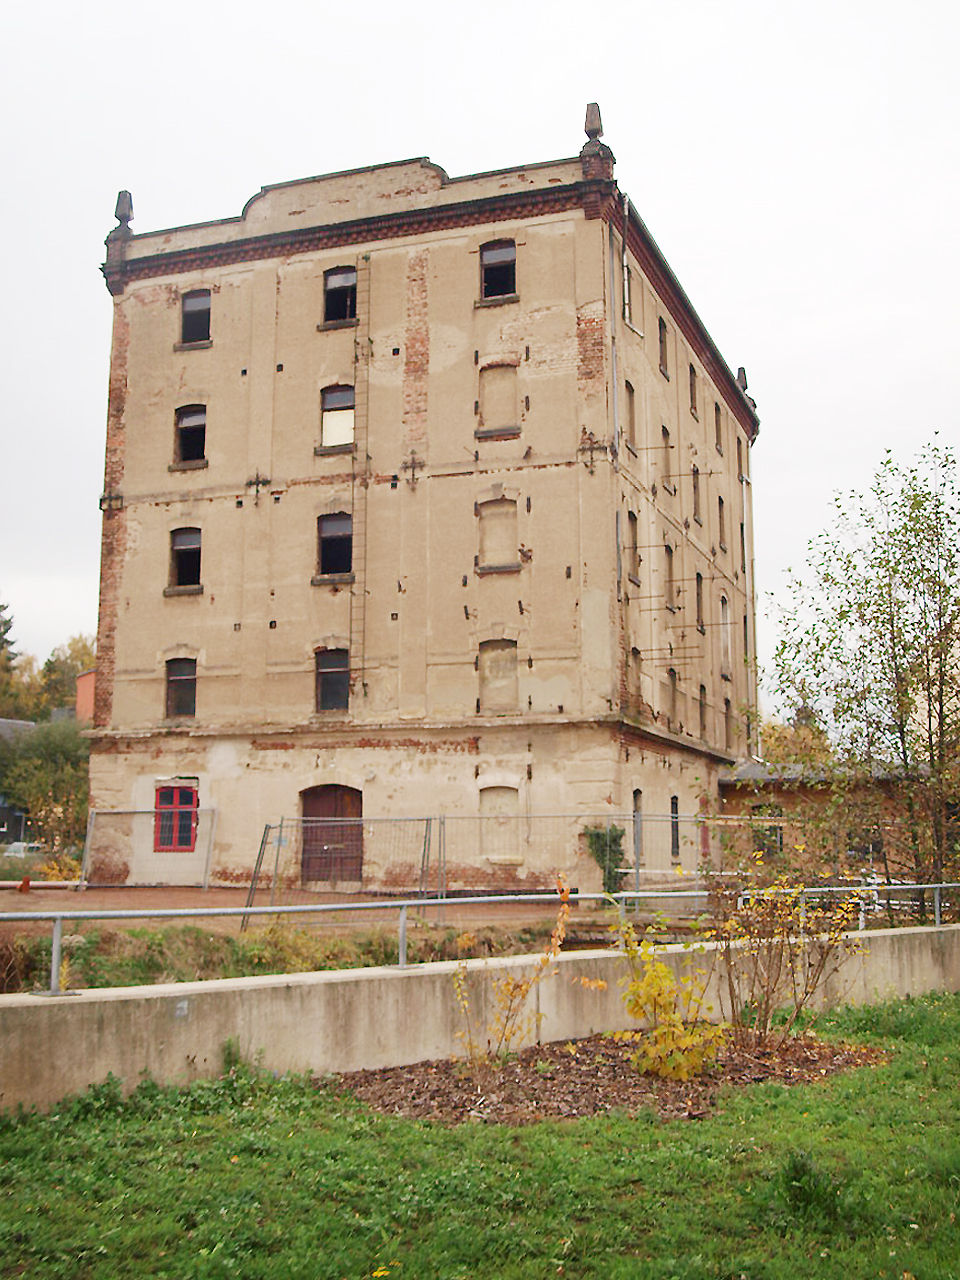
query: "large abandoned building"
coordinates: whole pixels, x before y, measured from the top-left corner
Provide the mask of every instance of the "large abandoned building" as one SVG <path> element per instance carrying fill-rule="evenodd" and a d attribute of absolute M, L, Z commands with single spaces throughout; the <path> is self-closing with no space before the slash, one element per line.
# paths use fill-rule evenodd
<path fill-rule="evenodd" d="M 496 819 L 513 830 L 504 847 L 447 852 L 448 884 L 538 886 L 564 859 L 528 838 L 535 815 L 695 815 L 716 792 L 719 769 L 751 754 L 756 695 L 749 455 L 759 424 L 742 369 L 733 376 L 629 199 L 619 188 L 593 105 L 580 155 L 454 179 L 424 158 L 268 186 L 226 220 L 133 235 L 131 197 L 121 192 L 103 271 L 115 305 L 103 506 L 102 568 L 91 807 L 146 818 L 103 854 L 106 878 L 196 879 L 191 858 L 203 844 L 210 876 L 230 880 L 249 872 L 264 823 L 315 816 L 400 819 L 428 814 Z M 298 843 L 301 880 L 401 887 L 416 881 L 416 868 L 367 834 L 357 848 Z M 675 838 L 648 845 L 648 863 L 696 864 Z"/>

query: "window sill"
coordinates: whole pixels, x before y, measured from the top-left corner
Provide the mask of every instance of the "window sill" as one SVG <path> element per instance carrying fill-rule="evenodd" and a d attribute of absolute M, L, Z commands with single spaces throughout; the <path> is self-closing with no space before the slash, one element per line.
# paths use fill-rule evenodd
<path fill-rule="evenodd" d="M 515 293 L 501 295 L 478 299 L 474 302 L 474 307 L 478 309 L 513 303 L 518 303 L 520 299 L 519 294 Z"/>
<path fill-rule="evenodd" d="M 184 715 L 172 717 L 166 717 L 160 721 L 161 728 L 175 728 L 179 726 L 188 726 L 196 722 L 196 714 L 192 715 Z"/>
<path fill-rule="evenodd" d="M 520 438 L 521 433 L 521 427 L 516 425 L 491 428 L 477 428 L 474 432 L 474 438 L 480 441 Z"/>
<path fill-rule="evenodd" d="M 182 352 L 196 350 L 203 350 L 212 348 L 213 344 L 212 338 L 193 342 L 178 342 L 174 344 L 173 350 L 176 352 Z"/>
<path fill-rule="evenodd" d="M 359 322 L 357 317 L 352 318 L 327 321 L 317 324 L 316 328 L 318 332 L 357 327 Z"/>
<path fill-rule="evenodd" d="M 343 707 L 341 708 L 331 708 L 316 710 L 311 714 L 311 721 L 316 722 L 328 722 L 332 720 L 341 720 L 349 717 L 349 707 Z"/>
<path fill-rule="evenodd" d="M 209 460 L 205 458 L 204 459 L 192 460 L 174 463 L 168 465 L 168 473 L 198 470 L 209 467 Z"/>
<path fill-rule="evenodd" d="M 475 566 L 475 573 L 480 576 L 499 574 L 519 573 L 522 567 L 520 562 L 500 565 L 479 565 Z"/>
<path fill-rule="evenodd" d="M 332 445 L 319 445 L 314 447 L 314 455 L 318 457 L 336 455 L 353 455 L 355 452 L 355 443 L 351 443 Z"/>
<path fill-rule="evenodd" d="M 169 586 L 163 589 L 163 596 L 168 598 L 172 597 L 201 595 L 204 589 L 202 584 L 189 584 L 187 585 Z"/>
<path fill-rule="evenodd" d="M 311 577 L 311 586 L 337 586 L 354 584 L 355 576 L 353 572 L 345 573 L 319 574 Z"/>

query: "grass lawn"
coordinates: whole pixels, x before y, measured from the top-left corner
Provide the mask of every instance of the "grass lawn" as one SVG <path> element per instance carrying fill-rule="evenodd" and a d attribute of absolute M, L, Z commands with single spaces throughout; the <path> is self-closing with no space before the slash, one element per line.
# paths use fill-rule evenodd
<path fill-rule="evenodd" d="M 239 1066 L 217 1081 L 177 1092 L 146 1083 L 126 1102 L 112 1083 L 63 1103 L 52 1114 L 0 1118 L 0 1277 L 241 1277 L 245 1280 L 392 1277 L 396 1280 L 516 1280 L 541 1277 L 764 1280 L 818 1277 L 960 1280 L 960 997 L 939 995 L 829 1016 L 817 1024 L 822 1036 L 883 1043 L 893 1051 L 889 1063 L 793 1089 L 765 1084 L 725 1094 L 718 1113 L 701 1121 L 661 1122 L 647 1114 L 508 1128 L 475 1126 L 452 1129 L 375 1116 L 356 1103 L 298 1079 L 273 1080 Z"/>

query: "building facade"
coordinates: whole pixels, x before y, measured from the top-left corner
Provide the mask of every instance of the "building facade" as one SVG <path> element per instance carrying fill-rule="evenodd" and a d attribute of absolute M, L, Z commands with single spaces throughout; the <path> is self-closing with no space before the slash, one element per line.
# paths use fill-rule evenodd
<path fill-rule="evenodd" d="M 154 852 L 185 850 L 202 811 L 216 812 L 209 853 L 214 878 L 241 878 L 252 864 L 263 823 L 283 817 L 456 815 L 511 819 L 540 814 L 695 813 L 716 793 L 719 768 L 750 755 L 756 697 L 749 454 L 759 426 L 743 373 L 732 375 L 615 176 L 594 107 L 578 157 L 453 179 L 424 158 L 265 187 L 235 219 L 141 234 L 131 233 L 132 203 L 122 192 L 103 270 L 115 305 L 108 418 L 91 808 L 154 814 Z M 525 853 L 522 843 L 502 856 L 447 857 L 450 884 L 535 886 L 549 878 L 544 856 Z M 402 886 L 416 875 L 370 848 L 336 868 L 303 850 L 303 880 Z"/>

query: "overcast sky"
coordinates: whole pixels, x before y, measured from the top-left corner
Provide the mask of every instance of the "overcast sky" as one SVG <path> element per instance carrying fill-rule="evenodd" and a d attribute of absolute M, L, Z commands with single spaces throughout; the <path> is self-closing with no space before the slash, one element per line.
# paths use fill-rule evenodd
<path fill-rule="evenodd" d="M 17 647 L 42 659 L 69 635 L 96 630 L 100 516 L 111 303 L 99 272 L 118 188 L 132 190 L 136 232 L 233 215 L 264 184 L 425 154 L 454 175 L 577 154 L 586 102 L 598 100 L 619 183 L 630 195 L 732 369 L 745 365 L 762 424 L 752 458 L 761 657 L 770 653 L 777 631 L 765 597 L 784 598 L 784 571 L 803 563 L 807 541 L 831 521 L 831 494 L 863 488 L 888 447 L 905 460 L 936 432 L 950 446 L 960 441 L 955 401 L 960 273 L 958 179 L 960 5 L 954 0 L 804 0 L 635 0 L 597 4 L 386 4 L 170 0 L 159 6 L 55 0 L 44 5 L 4 5 L 0 44 L 5 302 L 2 312 L 4 496 L 0 505 L 0 599 L 12 609 Z"/>

